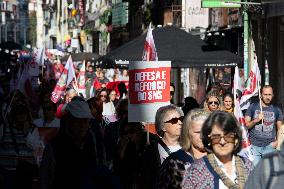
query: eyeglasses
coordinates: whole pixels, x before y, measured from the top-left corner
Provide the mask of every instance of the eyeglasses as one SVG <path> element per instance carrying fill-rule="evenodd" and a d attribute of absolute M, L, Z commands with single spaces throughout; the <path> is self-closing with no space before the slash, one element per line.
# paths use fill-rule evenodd
<path fill-rule="evenodd" d="M 228 143 L 235 143 L 235 139 L 236 135 L 235 133 L 229 133 L 225 135 L 218 134 L 208 135 L 208 136 L 211 140 L 212 145 L 217 144 L 219 144 L 222 138 Z"/>
<path fill-rule="evenodd" d="M 179 120 L 180 121 L 182 122 L 184 117 L 185 116 L 182 116 L 178 118 L 176 117 L 164 122 L 165 123 L 177 124 Z"/>
<path fill-rule="evenodd" d="M 213 105 L 214 104 L 218 106 L 219 104 L 219 102 L 217 101 L 210 101 L 206 102 L 210 105 Z"/>

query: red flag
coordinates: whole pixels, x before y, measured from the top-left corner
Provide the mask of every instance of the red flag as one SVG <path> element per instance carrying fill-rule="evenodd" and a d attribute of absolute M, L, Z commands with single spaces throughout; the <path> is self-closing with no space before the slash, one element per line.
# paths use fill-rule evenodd
<path fill-rule="evenodd" d="M 75 72 L 71 56 L 69 56 L 69 57 L 61 75 L 55 87 L 53 92 L 52 93 L 51 100 L 55 103 L 57 103 L 59 99 L 60 99 L 67 87 L 71 82 L 75 77 L 76 79 Z"/>
<path fill-rule="evenodd" d="M 147 34 L 146 39 L 144 46 L 144 49 L 142 59 L 144 61 L 158 61 L 158 58 L 155 46 L 154 39 L 152 33 L 151 23 L 150 23 Z"/>
<path fill-rule="evenodd" d="M 251 150 L 251 145 L 247 128 L 245 125 L 245 120 L 243 114 L 241 110 L 240 103 L 239 98 L 240 100 L 239 91 L 242 91 L 240 78 L 239 75 L 239 70 L 237 66 L 235 67 L 234 84 L 233 92 L 234 94 L 234 102 L 235 106 L 234 109 L 234 114 L 240 124 L 240 128 L 242 132 L 242 149 L 239 153 L 239 155 L 247 158 L 253 161 L 254 157 Z"/>

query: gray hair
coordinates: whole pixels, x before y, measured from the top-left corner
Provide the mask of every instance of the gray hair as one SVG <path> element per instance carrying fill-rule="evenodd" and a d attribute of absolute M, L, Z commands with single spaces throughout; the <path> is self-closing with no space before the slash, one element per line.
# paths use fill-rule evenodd
<path fill-rule="evenodd" d="M 209 117 L 209 113 L 204 110 L 205 109 L 196 108 L 187 113 L 185 117 L 184 117 L 182 129 L 181 134 L 180 142 L 183 149 L 188 152 L 191 148 L 191 140 L 193 140 L 189 137 L 189 133 L 192 128 L 192 126 L 193 122 L 200 121 L 204 121 Z"/>
<path fill-rule="evenodd" d="M 180 114 L 180 116 L 182 116 L 184 115 L 181 109 L 176 106 L 172 104 L 165 106 L 159 108 L 156 113 L 155 120 L 155 127 L 157 132 L 159 136 L 163 137 L 164 133 L 164 131 L 163 130 L 165 125 L 165 121 L 167 121 L 168 113 L 171 112 L 176 112 Z"/>
<path fill-rule="evenodd" d="M 66 91 L 67 96 L 68 95 L 73 94 L 77 94 L 76 90 L 74 89 L 70 89 Z"/>

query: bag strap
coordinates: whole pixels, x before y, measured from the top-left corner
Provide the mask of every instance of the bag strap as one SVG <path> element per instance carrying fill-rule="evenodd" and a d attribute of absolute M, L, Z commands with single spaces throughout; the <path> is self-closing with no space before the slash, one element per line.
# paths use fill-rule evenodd
<path fill-rule="evenodd" d="M 266 189 L 274 188 L 274 186 L 276 182 L 276 178 L 280 176 L 280 175 L 284 175 L 284 170 L 282 170 L 280 169 L 281 159 L 279 154 L 274 154 L 268 158 L 265 158 L 264 161 L 264 171 L 266 183 Z"/>
<path fill-rule="evenodd" d="M 169 156 L 171 153 L 171 152 L 168 146 L 164 143 L 162 139 L 160 138 L 158 141 L 158 142 L 164 149 L 168 154 Z"/>

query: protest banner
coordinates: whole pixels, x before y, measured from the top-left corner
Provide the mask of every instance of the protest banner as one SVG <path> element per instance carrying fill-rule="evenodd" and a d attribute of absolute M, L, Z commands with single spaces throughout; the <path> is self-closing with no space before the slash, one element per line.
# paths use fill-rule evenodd
<path fill-rule="evenodd" d="M 170 104 L 170 75 L 171 65 L 170 61 L 153 61 L 149 62 L 141 61 L 130 62 L 129 71 L 129 114 L 128 118 L 129 122 L 154 122 L 156 112 L 159 107 L 164 106 Z"/>

